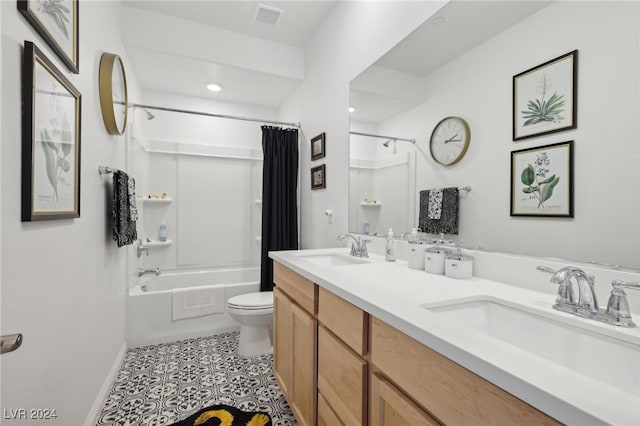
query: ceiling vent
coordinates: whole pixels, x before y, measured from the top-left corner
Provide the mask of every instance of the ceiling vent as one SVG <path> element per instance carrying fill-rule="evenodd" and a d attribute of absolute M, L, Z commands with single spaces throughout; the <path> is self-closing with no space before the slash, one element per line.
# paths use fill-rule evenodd
<path fill-rule="evenodd" d="M 255 21 L 263 23 L 270 25 L 275 26 L 279 20 L 284 10 L 270 6 L 262 4 L 258 4 L 256 9 L 255 18 L 254 16 Z"/>

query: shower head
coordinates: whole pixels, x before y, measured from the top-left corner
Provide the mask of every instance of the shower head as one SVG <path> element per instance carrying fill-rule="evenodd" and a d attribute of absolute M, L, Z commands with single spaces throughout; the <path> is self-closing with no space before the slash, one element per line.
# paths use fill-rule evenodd
<path fill-rule="evenodd" d="M 390 139 L 385 142 L 383 144 L 384 147 L 389 147 L 389 143 L 393 140 L 391 139 Z"/>
<path fill-rule="evenodd" d="M 143 108 L 142 109 L 146 116 L 147 120 L 151 120 L 155 118 L 156 116 L 149 112 L 147 109 Z"/>

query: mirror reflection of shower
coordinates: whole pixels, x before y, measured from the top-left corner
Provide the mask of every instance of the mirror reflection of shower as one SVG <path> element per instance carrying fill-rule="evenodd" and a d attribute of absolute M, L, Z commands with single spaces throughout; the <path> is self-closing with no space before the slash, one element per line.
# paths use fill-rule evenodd
<path fill-rule="evenodd" d="M 385 235 L 390 227 L 399 235 L 410 231 L 413 226 L 414 214 L 413 208 L 407 209 L 407 205 L 413 202 L 415 190 L 416 154 L 418 147 L 413 138 L 374 134 L 375 128 L 363 126 L 357 130 L 368 130 L 364 132 L 351 130 L 350 147 L 350 207 L 349 232 L 373 235 Z"/>

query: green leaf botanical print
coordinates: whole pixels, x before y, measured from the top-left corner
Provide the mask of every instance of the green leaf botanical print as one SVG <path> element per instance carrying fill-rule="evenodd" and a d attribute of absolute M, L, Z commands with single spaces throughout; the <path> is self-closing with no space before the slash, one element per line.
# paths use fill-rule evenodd
<path fill-rule="evenodd" d="M 46 172 L 48 179 L 54 190 L 53 198 L 56 202 L 58 200 L 57 187 L 57 166 L 56 162 L 57 152 L 52 147 L 53 143 L 46 141 L 50 139 L 49 138 L 48 132 L 45 128 L 41 134 L 41 145 L 43 149 L 45 156 L 45 162 Z"/>
<path fill-rule="evenodd" d="M 528 167 L 523 170 L 521 174 L 521 179 L 522 183 L 528 186 L 529 186 L 534 182 L 535 178 L 535 172 L 533 166 L 529 163 Z"/>
<path fill-rule="evenodd" d="M 564 110 L 565 101 L 563 95 L 559 95 L 555 91 L 550 98 L 545 100 L 547 92 L 550 91 L 551 85 L 547 78 L 546 74 L 543 74 L 537 86 L 537 90 L 541 95 L 540 99 L 529 100 L 527 103 L 527 109 L 521 112 L 524 121 L 523 126 L 527 126 L 544 122 L 552 122 L 559 123 L 564 117 L 560 115 Z"/>
<path fill-rule="evenodd" d="M 542 186 L 542 190 L 540 191 L 540 195 L 538 207 L 540 207 L 544 201 L 548 200 L 551 196 L 552 196 L 554 187 L 558 184 L 559 180 L 559 177 L 557 177 L 550 182 Z"/>
<path fill-rule="evenodd" d="M 532 164 L 528 164 L 521 174 L 521 180 L 525 187 L 521 189 L 524 194 L 529 194 L 530 198 L 538 201 L 538 208 L 544 208 L 544 202 L 550 199 L 553 195 L 554 188 L 558 185 L 560 178 L 554 174 L 547 178 L 546 176 L 550 170 L 546 167 L 550 166 L 550 160 L 546 152 L 542 152 L 537 155 L 536 161 Z"/>

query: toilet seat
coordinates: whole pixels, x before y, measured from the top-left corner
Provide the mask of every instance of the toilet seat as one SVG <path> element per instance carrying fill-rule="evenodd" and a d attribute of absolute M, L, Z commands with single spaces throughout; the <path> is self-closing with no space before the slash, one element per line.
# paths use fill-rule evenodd
<path fill-rule="evenodd" d="M 273 307 L 273 292 L 254 292 L 231 297 L 228 301 L 228 307 L 231 308 L 243 310 L 261 310 L 268 309 Z"/>

